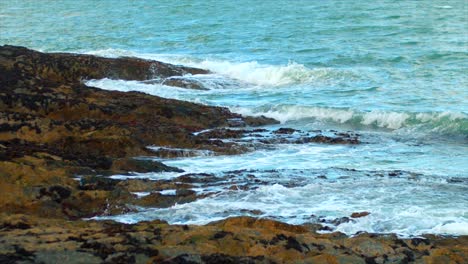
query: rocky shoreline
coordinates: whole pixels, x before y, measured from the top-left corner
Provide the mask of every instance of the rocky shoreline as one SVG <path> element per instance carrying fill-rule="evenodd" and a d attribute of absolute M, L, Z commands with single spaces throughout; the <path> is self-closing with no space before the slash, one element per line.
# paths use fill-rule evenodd
<path fill-rule="evenodd" d="M 241 153 L 278 144 L 300 144 L 314 142 L 326 144 L 360 144 L 359 135 L 334 131 L 300 131 L 284 127 L 273 131 L 253 127 L 278 123 L 267 117 L 245 117 L 231 112 L 227 109 L 162 98 L 136 92 L 108 91 L 86 86 L 84 80 L 107 78 L 152 82 L 189 89 L 206 89 L 199 84 L 183 77 L 192 74 L 208 74 L 206 70 L 192 68 L 133 58 L 103 58 L 87 55 L 56 53 L 43 53 L 20 47 L 0 46 L 0 189 L 2 196 L 0 203 L 0 263 L 55 263 L 64 260 L 68 263 L 407 263 L 411 262 L 432 263 L 468 263 L 468 237 L 445 237 L 428 235 L 423 238 L 400 239 L 393 235 L 361 234 L 351 238 L 339 233 L 323 234 L 316 233 L 322 226 L 315 224 L 296 226 L 266 219 L 256 219 L 257 212 L 248 212 L 249 216 L 232 218 L 202 226 L 179 226 L 156 220 L 129 225 L 108 221 L 86 221 L 82 218 L 120 214 L 133 211 L 135 207 L 168 207 L 206 197 L 212 193 L 197 193 L 191 190 L 197 183 L 215 181 L 211 175 L 184 174 L 172 180 L 113 179 L 106 176 L 139 172 L 184 172 L 149 159 L 135 158 L 148 156 L 169 157 L 197 155 L 201 152 L 212 155 Z M 159 191 L 175 190 L 175 194 L 163 195 Z M 226 188 L 250 188 L 233 184 Z M 365 212 L 358 213 L 352 217 L 365 217 Z M 137 192 L 149 192 L 144 196 L 137 196 Z"/>

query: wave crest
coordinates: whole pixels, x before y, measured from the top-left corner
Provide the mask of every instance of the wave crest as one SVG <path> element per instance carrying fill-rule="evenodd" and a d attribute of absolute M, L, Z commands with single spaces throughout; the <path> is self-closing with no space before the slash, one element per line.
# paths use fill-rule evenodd
<path fill-rule="evenodd" d="M 359 77 L 351 72 L 332 68 L 309 68 L 304 65 L 292 61 L 285 65 L 271 65 L 258 63 L 257 61 L 243 62 L 233 62 L 225 60 L 213 59 L 199 59 L 194 57 L 171 54 L 153 54 L 139 53 L 117 49 L 103 49 L 84 53 L 105 57 L 109 57 L 113 58 L 127 56 L 160 61 L 173 64 L 178 64 L 193 67 L 206 69 L 229 78 L 246 83 L 261 86 L 279 86 L 304 83 L 311 82 L 317 80 L 333 80 L 347 78 L 357 78 Z"/>
<path fill-rule="evenodd" d="M 349 109 L 314 107 L 308 106 L 282 105 L 268 107 L 261 107 L 252 109 L 242 108 L 233 108 L 233 110 L 242 114 L 258 116 L 262 115 L 276 119 L 283 123 L 290 121 L 305 119 L 314 119 L 324 121 L 329 121 L 342 124 L 350 124 L 356 126 L 368 126 L 396 130 L 406 128 L 414 128 L 436 132 L 460 133 L 468 135 L 468 114 L 457 112 L 429 112 L 421 113 L 385 111 L 375 110 L 367 112 Z"/>

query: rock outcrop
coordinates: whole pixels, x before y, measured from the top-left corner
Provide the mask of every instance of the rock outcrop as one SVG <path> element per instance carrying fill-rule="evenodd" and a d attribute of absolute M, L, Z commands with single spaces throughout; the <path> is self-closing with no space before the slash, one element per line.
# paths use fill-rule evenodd
<path fill-rule="evenodd" d="M 210 196 L 215 193 L 198 193 L 192 190 L 196 184 L 218 184 L 222 179 L 209 174 L 204 175 L 184 174 L 182 170 L 148 159 L 134 157 L 157 155 L 167 157 L 206 154 L 236 154 L 272 144 L 301 144 L 308 143 L 343 144 L 360 144 L 358 136 L 352 133 L 308 132 L 285 128 L 272 131 L 245 127 L 277 123 L 273 119 L 262 117 L 243 117 L 226 109 L 167 99 L 136 92 L 107 91 L 86 86 L 83 81 L 89 79 L 109 78 L 155 82 L 192 89 L 204 89 L 199 83 L 192 83 L 182 76 L 209 73 L 204 70 L 133 58 L 104 58 L 88 55 L 57 53 L 48 54 L 13 46 L 0 46 L 0 212 L 0 263 L 181 263 L 461 263 L 468 262 L 467 237 L 442 237 L 432 236 L 402 240 L 393 235 L 362 234 L 351 238 L 339 233 L 319 234 L 320 225 L 293 226 L 272 220 L 247 217 L 236 217 L 202 226 L 188 226 L 170 225 L 162 221 L 141 222 L 131 225 L 107 221 L 86 221 L 82 218 L 132 212 L 136 207 L 166 207 Z M 115 179 L 106 177 L 113 174 L 130 175 L 136 172 L 169 172 L 181 174 L 172 180 Z M 250 186 L 225 186 L 233 190 L 246 189 Z M 251 210 L 248 215 L 261 216 L 262 210 Z M 350 217 L 365 217 L 369 212 L 359 212 Z M 162 195 L 163 190 L 175 190 L 169 195 Z M 348 218 L 336 221 L 353 221 Z"/>
<path fill-rule="evenodd" d="M 166 79 L 189 74 L 205 74 L 209 71 L 134 58 L 103 58 L 87 55 L 57 53 L 47 54 L 20 47 L 2 46 L 0 50 L 0 177 L 0 191 L 7 194 L 0 201 L 0 210 L 6 212 L 37 213 L 43 216 L 52 216 L 77 218 L 101 213 L 109 200 L 117 200 L 115 207 L 127 210 L 122 204 L 128 194 L 117 195 L 104 192 L 98 193 L 80 189 L 78 182 L 72 178 L 76 175 L 104 175 L 133 172 L 166 171 L 179 171 L 158 162 L 137 160 L 132 157 L 155 154 L 147 147 L 151 145 L 179 148 L 214 150 L 218 153 L 238 153 L 245 150 L 229 144 L 201 141 L 192 133 L 206 129 L 228 126 L 234 119 L 245 125 L 255 121 L 264 124 L 277 122 L 267 118 L 245 118 L 226 109 L 161 98 L 137 92 L 108 91 L 86 86 L 83 80 L 99 78 L 116 78 L 128 80 Z M 69 191 L 68 196 L 57 199 L 57 194 L 55 186 Z"/>

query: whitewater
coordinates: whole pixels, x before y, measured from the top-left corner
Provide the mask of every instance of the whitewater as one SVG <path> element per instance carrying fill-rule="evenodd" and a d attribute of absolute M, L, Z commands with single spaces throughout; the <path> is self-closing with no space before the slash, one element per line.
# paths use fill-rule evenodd
<path fill-rule="evenodd" d="M 199 193 L 218 192 L 213 196 L 168 208 L 141 209 L 136 213 L 109 217 L 116 220 L 130 223 L 153 219 L 162 219 L 174 224 L 203 224 L 233 216 L 251 215 L 254 210 L 261 210 L 252 216 L 274 219 L 294 224 L 313 223 L 327 223 L 355 212 L 370 211 L 368 216 L 329 227 L 352 236 L 361 231 L 380 233 L 395 233 L 403 237 L 418 236 L 427 233 L 453 235 L 468 235 L 468 70 L 466 5 L 461 1 L 408 1 L 404 2 L 384 1 L 300 1 L 259 1 L 252 5 L 246 1 L 226 2 L 159 1 L 121 2 L 117 6 L 110 1 L 100 1 L 98 8 L 92 8 L 84 0 L 74 4 L 58 5 L 25 1 L 12 5 L 6 2 L 0 3 L 0 44 L 21 45 L 48 52 L 75 52 L 107 57 L 135 57 L 206 69 L 212 73 L 205 75 L 188 75 L 184 78 L 200 84 L 205 90 L 195 90 L 166 86 L 159 81 L 84 80 L 87 85 L 109 90 L 138 91 L 158 96 L 223 107 L 240 114 L 276 118 L 281 124 L 266 127 L 269 132 L 284 126 L 306 131 L 351 131 L 359 134 L 362 144 L 354 145 L 300 144 L 284 144 L 239 155 L 220 156 L 201 150 L 187 150 L 187 156 L 173 159 L 157 158 L 168 165 L 181 168 L 187 173 L 211 173 L 224 180 L 214 186 L 202 186 L 193 190 Z M 184 173 L 146 173 L 131 175 L 113 175 L 114 178 L 170 179 Z M 231 190 L 231 182 L 252 187 L 247 190 Z M 62 23 L 45 24 L 37 22 L 61 18 Z M 258 185 L 247 175 L 253 175 L 264 183 Z M 38 10 L 28 17 L 20 15 L 31 9 Z M 165 190 L 163 195 L 169 195 L 175 190 Z M 75 24 L 80 24 L 80 30 L 73 30 Z M 156 149 L 168 146 L 148 146 Z"/>

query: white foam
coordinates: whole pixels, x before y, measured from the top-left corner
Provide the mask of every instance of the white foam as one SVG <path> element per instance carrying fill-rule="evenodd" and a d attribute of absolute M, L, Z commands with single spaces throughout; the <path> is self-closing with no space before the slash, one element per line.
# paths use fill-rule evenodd
<path fill-rule="evenodd" d="M 166 189 L 168 190 L 163 190 L 159 192 L 161 195 L 176 195 L 176 191 L 178 190 L 172 189 Z"/>
<path fill-rule="evenodd" d="M 86 85 L 103 89 L 108 90 L 120 91 L 124 92 L 137 91 L 146 93 L 166 98 L 173 99 L 184 100 L 187 96 L 198 94 L 206 91 L 195 90 L 175 87 L 171 87 L 165 86 L 161 84 L 147 84 L 137 81 L 113 80 L 114 79 L 103 78 L 105 79 L 93 80 L 89 80 L 85 82 Z M 195 102 L 197 100 L 190 100 Z"/>
<path fill-rule="evenodd" d="M 466 222 L 448 222 L 450 223 L 446 223 L 440 224 L 431 229 L 428 233 L 442 234 L 453 235 L 468 235 L 468 223 Z"/>
<path fill-rule="evenodd" d="M 234 63 L 226 61 L 204 60 L 197 63 L 190 63 L 191 66 L 208 69 L 214 72 L 239 80 L 256 85 L 269 86 L 278 86 L 296 83 L 308 82 L 313 75 L 313 71 L 312 71 L 303 65 L 292 62 L 286 65 L 280 66 L 266 65 L 260 64 L 255 61 L 250 62 Z"/>
<path fill-rule="evenodd" d="M 434 234 L 463 235 L 468 234 L 468 223 L 465 216 L 467 211 L 449 205 L 461 203 L 464 199 L 455 193 L 449 197 L 442 198 L 439 194 L 445 193 L 450 186 L 431 183 L 421 183 L 416 186 L 406 179 L 392 178 L 359 177 L 355 179 L 331 180 L 316 181 L 301 187 L 286 187 L 280 184 L 262 185 L 256 189 L 247 191 L 233 191 L 228 189 L 217 195 L 183 204 L 177 204 L 169 208 L 157 208 L 127 215 L 100 218 L 105 219 L 109 218 L 124 222 L 134 222 L 159 218 L 167 221 L 172 224 L 204 224 L 229 217 L 249 214 L 253 210 L 262 210 L 257 217 L 269 217 L 293 224 L 299 224 L 316 221 L 318 217 L 329 220 L 349 216 L 354 212 L 367 211 L 371 214 L 345 223 L 329 225 L 336 230 L 351 236 L 361 231 L 375 233 L 395 233 L 402 237 L 410 237 L 430 233 Z M 276 179 L 261 178 L 270 182 Z M 409 198 L 413 203 L 408 203 Z"/>
<path fill-rule="evenodd" d="M 132 194 L 138 195 L 136 196 L 140 198 L 143 197 L 150 195 L 150 192 L 132 192 Z"/>

